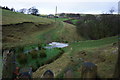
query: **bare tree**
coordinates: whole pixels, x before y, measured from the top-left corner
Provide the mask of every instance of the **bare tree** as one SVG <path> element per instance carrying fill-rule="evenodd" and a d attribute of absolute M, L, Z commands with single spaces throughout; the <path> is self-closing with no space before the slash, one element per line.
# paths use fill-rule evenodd
<path fill-rule="evenodd" d="M 115 13 L 115 9 L 112 7 L 109 11 L 112 15 L 114 11 Z"/>
<path fill-rule="evenodd" d="M 14 12 L 15 12 L 15 9 L 13 8 L 9 9 Z"/>
<path fill-rule="evenodd" d="M 24 13 L 28 10 L 25 8 L 21 9 L 19 11 L 20 13 Z"/>
<path fill-rule="evenodd" d="M 28 14 L 37 15 L 37 14 L 39 11 L 37 8 L 33 7 L 32 7 L 28 9 Z"/>

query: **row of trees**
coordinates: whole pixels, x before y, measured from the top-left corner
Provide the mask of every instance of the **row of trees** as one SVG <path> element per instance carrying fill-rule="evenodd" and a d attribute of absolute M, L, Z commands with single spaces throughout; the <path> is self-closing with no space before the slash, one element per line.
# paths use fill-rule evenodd
<path fill-rule="evenodd" d="M 59 16 L 61 17 L 74 18 L 80 18 L 80 14 L 68 13 L 60 13 Z"/>
<path fill-rule="evenodd" d="M 94 39 L 92 40 L 100 39 L 106 37 L 114 36 L 119 34 L 120 26 L 119 28 L 120 22 L 119 24 L 120 20 L 120 16 L 116 14 L 117 15 L 112 14 L 108 14 L 94 15 L 87 14 L 87 15 L 79 17 L 81 18 L 76 20 L 78 20 L 75 25 L 77 26 L 77 33 L 87 39 Z M 73 25 L 72 20 L 68 20 L 64 22 L 72 23 Z"/>
<path fill-rule="evenodd" d="M 8 8 L 7 6 L 1 7 L 0 5 L 0 8 L 7 10 L 14 11 L 16 10 L 13 8 Z"/>
<path fill-rule="evenodd" d="M 24 13 L 25 15 L 25 13 L 34 15 L 38 15 L 39 11 L 36 7 L 32 7 L 28 9 L 24 8 L 17 11 L 16 12 Z M 0 8 L 7 10 L 9 10 L 15 12 L 15 9 L 14 8 L 10 8 L 6 6 L 2 7 L 0 5 Z"/>
<path fill-rule="evenodd" d="M 18 12 L 22 13 L 26 14 L 25 13 L 34 15 L 38 15 L 39 10 L 37 8 L 33 7 L 32 7 L 28 9 L 24 8 L 19 10 Z"/>
<path fill-rule="evenodd" d="M 75 14 L 75 13 L 60 13 L 59 16 L 63 17 L 76 18 L 76 19 L 79 19 L 81 17 L 81 14 Z M 114 7 L 111 8 L 108 13 L 105 13 L 105 14 L 113 14 L 115 11 Z M 90 16 L 90 17 L 94 17 L 94 16 Z M 89 16 L 89 15 L 86 15 L 86 16 Z M 104 14 L 104 13 L 103 13 Z"/>
<path fill-rule="evenodd" d="M 118 15 L 103 14 L 98 17 L 92 16 L 94 15 L 89 15 L 89 18 L 88 15 L 85 21 L 79 20 L 77 24 L 76 23 L 77 28 L 77 32 L 83 36 L 84 37 L 90 39 L 95 39 L 93 40 L 98 39 L 100 39 L 106 37 L 114 36 L 119 34 L 120 27 L 119 29 L 120 22 L 119 24 L 120 20 L 120 16 Z"/>

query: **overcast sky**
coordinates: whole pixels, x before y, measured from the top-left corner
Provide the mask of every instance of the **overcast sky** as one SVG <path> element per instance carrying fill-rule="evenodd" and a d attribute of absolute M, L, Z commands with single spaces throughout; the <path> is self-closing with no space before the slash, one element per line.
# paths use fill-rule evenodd
<path fill-rule="evenodd" d="M 119 0 L 98 0 L 100 1 L 96 0 L 1 0 L 0 2 L 0 6 L 8 6 L 10 8 L 15 8 L 15 10 L 18 10 L 23 8 L 27 8 L 27 9 L 34 6 L 38 9 L 39 9 L 39 13 L 42 14 L 54 14 L 55 12 L 55 8 L 57 5 L 58 13 L 79 13 L 94 14 L 109 13 L 109 11 L 112 7 L 115 11 L 116 14 L 118 10 L 118 4 Z"/>

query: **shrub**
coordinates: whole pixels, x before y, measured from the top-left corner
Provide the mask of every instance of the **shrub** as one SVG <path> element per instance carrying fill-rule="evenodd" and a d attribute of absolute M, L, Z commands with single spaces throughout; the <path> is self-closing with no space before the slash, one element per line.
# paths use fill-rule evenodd
<path fill-rule="evenodd" d="M 38 57 L 37 50 L 32 50 L 30 53 L 30 54 L 32 57 L 34 59 Z"/>
<path fill-rule="evenodd" d="M 68 43 L 68 41 L 64 41 L 64 43 Z"/>
<path fill-rule="evenodd" d="M 42 44 L 38 44 L 38 49 L 41 50 L 42 46 Z"/>
<path fill-rule="evenodd" d="M 57 48 L 60 50 L 60 54 L 63 54 L 65 52 L 64 49 L 60 48 Z"/>
<path fill-rule="evenodd" d="M 39 56 L 41 57 L 39 58 L 43 58 L 47 56 L 45 52 L 45 49 L 42 49 L 40 52 Z"/>
<path fill-rule="evenodd" d="M 63 54 L 65 51 L 62 49 L 60 53 Z"/>
<path fill-rule="evenodd" d="M 27 55 L 22 53 L 20 54 L 18 54 L 17 58 L 19 63 L 22 64 L 26 64 L 27 62 Z"/>
<path fill-rule="evenodd" d="M 38 69 L 40 66 L 39 61 L 36 61 L 36 65 Z"/>
<path fill-rule="evenodd" d="M 30 66 L 32 67 L 32 71 L 35 72 L 37 70 L 37 66 L 35 65 Z"/>
<path fill-rule="evenodd" d="M 16 48 L 17 50 L 16 49 L 17 53 L 23 53 L 24 49 L 24 47 L 22 46 L 20 46 Z"/>
<path fill-rule="evenodd" d="M 45 62 L 45 64 L 49 64 L 53 61 L 55 60 L 53 58 L 48 60 Z"/>

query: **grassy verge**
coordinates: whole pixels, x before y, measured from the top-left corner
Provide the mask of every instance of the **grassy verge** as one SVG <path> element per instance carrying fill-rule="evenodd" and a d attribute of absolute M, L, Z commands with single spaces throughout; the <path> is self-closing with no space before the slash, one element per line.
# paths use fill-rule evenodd
<path fill-rule="evenodd" d="M 49 18 L 53 20 L 61 21 L 70 20 L 67 18 Z"/>

